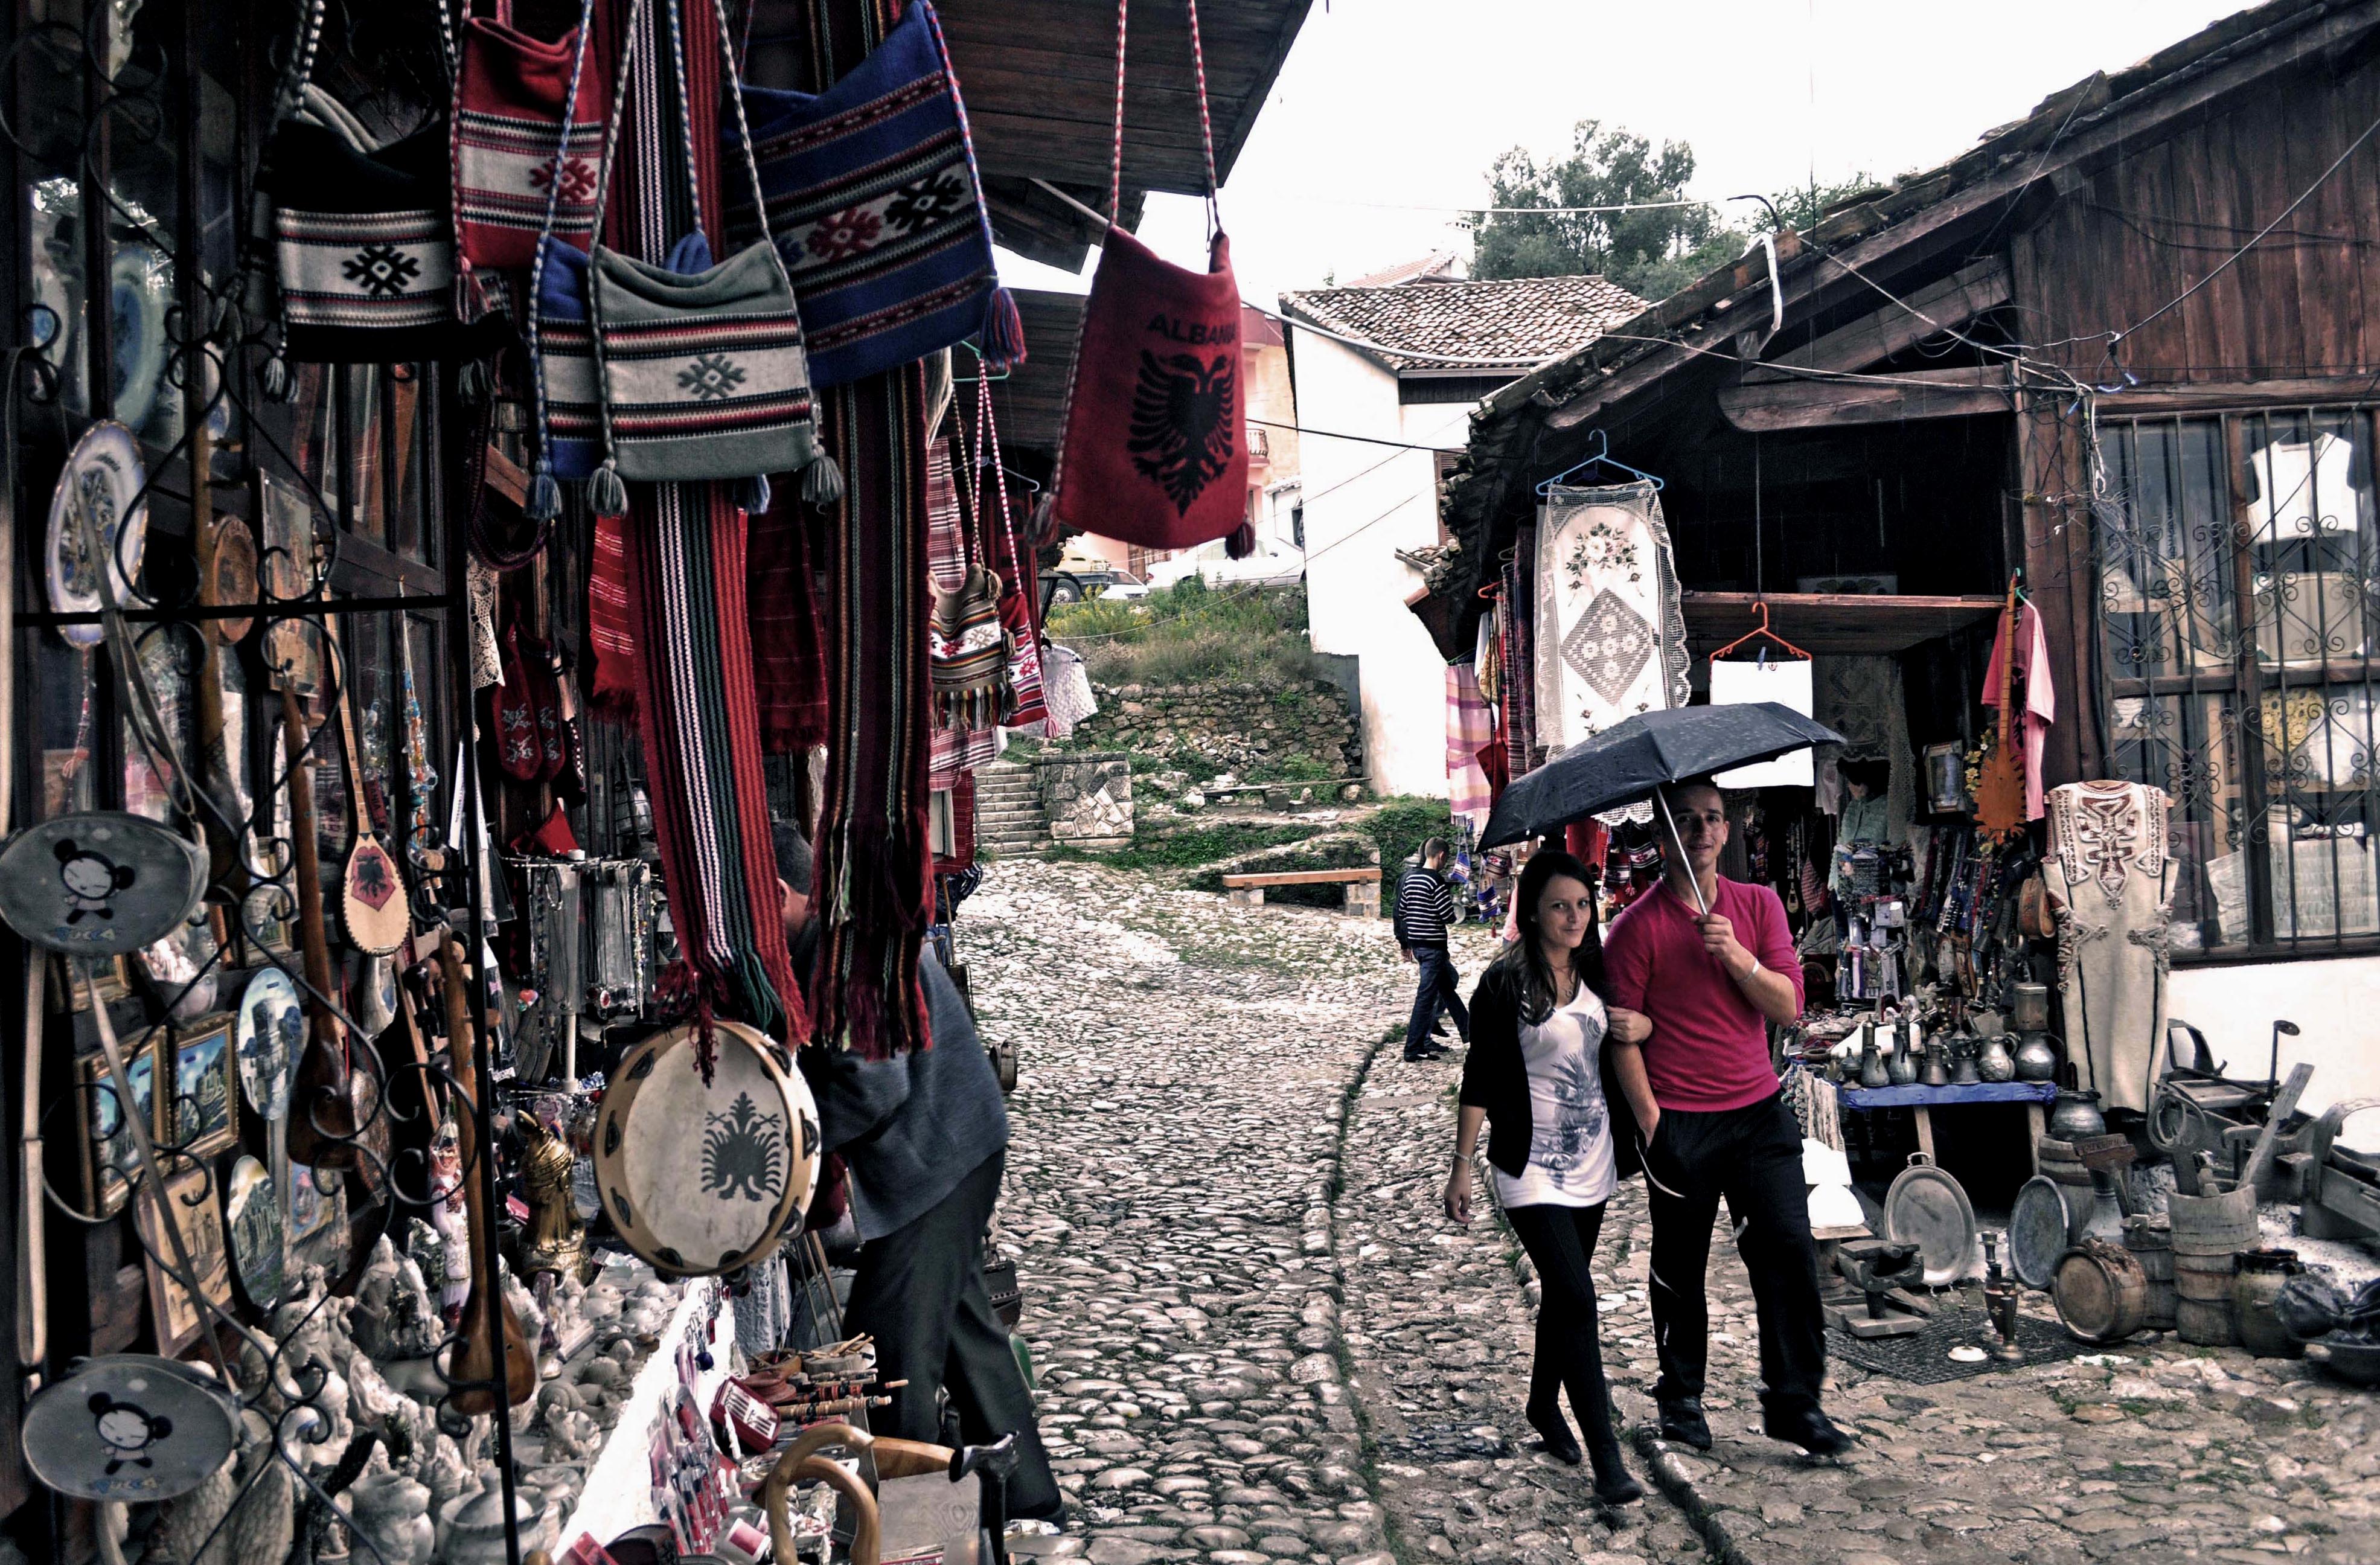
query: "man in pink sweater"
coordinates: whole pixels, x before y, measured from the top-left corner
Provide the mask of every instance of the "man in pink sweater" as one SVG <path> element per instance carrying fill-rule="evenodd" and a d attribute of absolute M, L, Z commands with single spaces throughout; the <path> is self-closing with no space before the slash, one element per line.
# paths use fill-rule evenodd
<path fill-rule="evenodd" d="M 1723 880 L 1716 867 L 1730 830 L 1720 789 L 1700 779 L 1668 790 L 1684 855 L 1667 848 L 1663 882 L 1616 916 L 1604 940 L 1612 1004 L 1648 1015 L 1652 1033 L 1641 1045 L 1613 1045 L 1613 1067 L 1641 1134 L 1653 1230 L 1651 1300 L 1661 1373 L 1655 1389 L 1662 1435 L 1707 1450 L 1712 1439 L 1701 1405 L 1707 1355 L 1706 1272 L 1718 1200 L 1725 1196 L 1757 1306 L 1766 1433 L 1820 1455 L 1838 1455 L 1852 1442 L 1825 1417 L 1818 1400 L 1824 1375 L 1824 1327 L 1802 1169 L 1800 1126 L 1781 1098 L 1765 1026 L 1797 1020 L 1803 1001 L 1801 971 L 1780 902 L 1771 888 Z"/>

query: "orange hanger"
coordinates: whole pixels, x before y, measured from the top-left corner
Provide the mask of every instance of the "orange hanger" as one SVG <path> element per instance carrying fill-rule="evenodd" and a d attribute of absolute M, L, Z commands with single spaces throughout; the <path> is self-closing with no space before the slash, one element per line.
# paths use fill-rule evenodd
<path fill-rule="evenodd" d="M 1766 600 L 1755 601 L 1755 609 L 1759 623 L 1752 631 L 1713 652 L 1709 661 L 1715 663 L 1732 651 L 1756 637 L 1764 637 L 1775 643 L 1793 657 L 1804 661 L 1811 661 L 1811 654 L 1781 637 L 1770 628 L 1770 613 Z"/>
<path fill-rule="evenodd" d="M 1493 601 L 1500 600 L 1500 583 L 1491 583 L 1477 590 L 1476 596 L 1479 600 Z"/>

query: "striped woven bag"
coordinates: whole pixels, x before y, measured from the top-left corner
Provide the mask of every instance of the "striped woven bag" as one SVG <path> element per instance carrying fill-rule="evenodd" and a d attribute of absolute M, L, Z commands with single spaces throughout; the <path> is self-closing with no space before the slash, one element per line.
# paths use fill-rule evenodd
<path fill-rule="evenodd" d="M 963 101 L 934 9 L 928 0 L 916 0 L 858 66 L 819 94 L 744 86 L 743 108 L 750 117 L 764 212 L 744 200 L 730 205 L 727 223 L 738 238 L 771 230 L 794 279 L 817 385 L 847 384 L 977 336 L 995 366 L 1023 361 L 1026 347 L 1014 300 L 997 285 L 990 222 Z"/>
<path fill-rule="evenodd" d="M 323 25 L 324 0 L 312 0 L 300 25 L 293 67 L 275 100 L 274 123 L 256 177 L 257 189 L 272 202 L 272 244 L 288 359 L 308 362 L 384 363 L 463 357 L 472 345 L 456 310 L 456 267 L 445 125 L 434 122 L 385 147 L 367 151 L 334 124 L 303 122 L 295 116 L 307 93 Z M 280 396 L 291 383 L 278 356 L 267 364 L 267 388 Z"/>
<path fill-rule="evenodd" d="M 510 0 L 500 0 L 494 18 L 467 17 L 463 24 L 452 127 L 453 184 L 458 240 L 465 263 L 478 269 L 531 267 L 540 239 L 546 233 L 583 251 L 591 241 L 596 206 L 595 173 L 600 157 L 609 77 L 600 58 L 589 70 L 594 0 L 583 0 L 579 25 L 558 41 L 538 40 L 512 26 Z"/>
<path fill-rule="evenodd" d="M 624 479 L 677 482 L 746 479 L 761 481 L 743 498 L 747 511 L 766 509 L 765 475 L 808 467 L 818 455 L 808 360 L 790 277 L 764 227 L 761 238 L 714 266 L 692 274 L 626 255 L 598 242 L 588 258 L 587 296 L 606 455 L 589 479 L 589 500 L 601 516 L 625 516 L 628 501 Z M 594 230 L 600 237 L 611 171 L 638 52 L 632 44 L 618 74 L 598 180 Z M 681 106 L 687 100 L 678 0 L 665 0 Z M 714 0 L 729 79 L 735 68 L 722 0 Z M 755 191 L 759 182 L 744 133 L 745 168 Z M 643 0 L 631 0 L 630 39 L 636 40 Z M 694 148 L 685 146 L 691 176 Z"/>

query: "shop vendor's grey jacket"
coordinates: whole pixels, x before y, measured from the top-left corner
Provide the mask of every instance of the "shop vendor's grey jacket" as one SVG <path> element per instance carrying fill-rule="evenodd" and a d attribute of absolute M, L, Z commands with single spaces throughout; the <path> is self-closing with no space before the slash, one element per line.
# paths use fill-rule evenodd
<path fill-rule="evenodd" d="M 1009 1128 L 998 1079 L 956 988 L 929 950 L 920 961 L 933 1048 L 879 1062 L 817 1048 L 801 1049 L 800 1063 L 819 1107 L 824 1147 L 843 1155 L 849 1171 L 853 1214 L 862 1240 L 880 1238 L 911 1223 L 952 1193 L 962 1178 L 1008 1145 Z"/>

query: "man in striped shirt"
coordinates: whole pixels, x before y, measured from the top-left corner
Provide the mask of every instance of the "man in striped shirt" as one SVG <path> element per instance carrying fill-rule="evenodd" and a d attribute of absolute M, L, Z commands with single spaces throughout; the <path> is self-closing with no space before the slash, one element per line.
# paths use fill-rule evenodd
<path fill-rule="evenodd" d="M 1405 958 L 1418 964 L 1418 983 L 1407 1031 L 1404 1058 L 1413 1061 L 1439 1058 L 1447 1051 L 1432 1040 L 1442 1007 L 1452 1018 L 1467 1047 L 1469 1016 L 1457 989 L 1457 973 L 1449 952 L 1447 929 L 1456 912 L 1452 889 L 1442 872 L 1449 844 L 1435 836 L 1424 843 L 1416 862 L 1403 872 L 1397 888 L 1394 930 Z"/>

